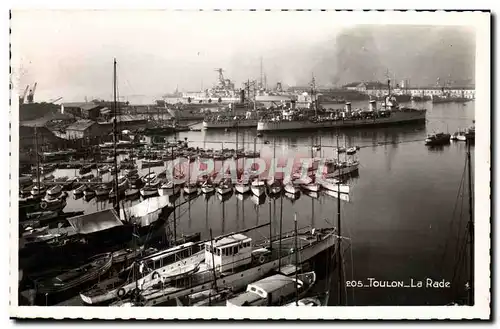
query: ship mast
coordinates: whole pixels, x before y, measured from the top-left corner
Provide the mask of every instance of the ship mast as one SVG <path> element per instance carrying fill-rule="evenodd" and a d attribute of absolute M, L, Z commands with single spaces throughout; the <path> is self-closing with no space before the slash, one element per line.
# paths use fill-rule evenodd
<path fill-rule="evenodd" d="M 468 174 L 468 182 L 469 204 L 469 222 L 468 226 L 469 230 L 469 254 L 470 261 L 469 268 L 469 281 L 468 300 L 468 304 L 472 307 L 474 304 L 474 245 L 474 224 L 473 209 L 472 186 L 471 159 L 470 148 L 471 141 L 469 139 L 467 142 L 467 152 Z"/>
<path fill-rule="evenodd" d="M 313 103 L 315 114 L 316 117 L 317 115 L 317 101 L 315 95 L 315 81 L 314 74 L 312 74 L 311 91 L 311 100 Z"/>
<path fill-rule="evenodd" d="M 37 184 L 39 193 L 40 195 L 40 166 L 38 150 L 38 146 L 37 131 L 37 127 L 36 124 L 34 128 L 35 146 L 36 163 L 37 167 Z"/>
<path fill-rule="evenodd" d="M 342 257 L 340 247 L 341 249 L 341 208 L 340 179 L 342 176 L 341 168 L 339 168 L 339 177 L 337 185 L 338 190 L 337 191 L 337 223 L 338 229 L 337 256 L 339 268 L 338 269 L 338 278 L 339 282 L 338 291 L 338 304 L 339 306 L 343 304 L 342 287 L 343 282 L 342 271 Z M 339 133 L 337 130 L 337 162 L 340 166 L 339 151 L 338 153 L 339 147 Z"/>
<path fill-rule="evenodd" d="M 114 153 L 114 167 L 115 173 L 114 178 L 115 182 L 114 186 L 115 192 L 115 209 L 119 217 L 120 215 L 119 196 L 118 189 L 118 177 L 117 154 L 117 137 L 118 139 L 117 132 L 117 102 L 116 95 L 117 91 L 116 80 L 116 59 L 114 59 L 113 68 L 113 100 L 114 108 L 113 131 Z"/>

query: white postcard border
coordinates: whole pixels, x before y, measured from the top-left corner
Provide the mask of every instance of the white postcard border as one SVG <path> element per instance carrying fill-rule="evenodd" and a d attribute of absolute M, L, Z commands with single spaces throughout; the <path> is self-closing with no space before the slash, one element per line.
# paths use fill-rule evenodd
<path fill-rule="evenodd" d="M 459 319 L 490 318 L 490 245 L 490 126 L 490 67 L 490 14 L 478 12 L 360 12 L 304 12 L 303 14 L 333 14 L 332 18 L 344 25 L 369 24 L 442 25 L 468 25 L 476 27 L 476 103 L 475 107 L 477 139 L 475 146 L 475 175 L 474 179 L 475 195 L 475 306 L 426 306 L 412 307 L 402 306 L 380 307 L 363 307 L 359 306 L 349 307 L 300 308 L 240 308 L 236 311 L 222 307 L 196 308 L 179 307 L 175 308 L 105 307 L 52 307 L 18 306 L 17 280 L 18 276 L 17 246 L 18 226 L 14 219 L 18 217 L 18 206 L 10 206 L 10 316 L 22 318 L 42 318 L 127 319 L 265 319 Z M 11 191 L 18 191 L 18 166 L 19 120 L 17 111 L 11 111 Z M 17 108 L 16 82 L 13 78 L 12 108 Z M 11 205 L 17 205 L 17 193 L 11 193 Z M 12 66 L 16 65 L 16 53 L 12 54 Z"/>

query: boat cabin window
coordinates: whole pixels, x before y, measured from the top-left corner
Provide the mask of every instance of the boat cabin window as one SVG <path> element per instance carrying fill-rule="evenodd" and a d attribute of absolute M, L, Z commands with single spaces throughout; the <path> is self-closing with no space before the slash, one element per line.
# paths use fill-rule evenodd
<path fill-rule="evenodd" d="M 209 249 L 209 246 L 207 245 L 205 245 L 205 249 L 208 253 Z"/>
<path fill-rule="evenodd" d="M 256 288 L 255 287 L 251 287 L 251 291 L 255 292 L 256 290 Z"/>
<path fill-rule="evenodd" d="M 219 248 L 217 248 L 217 255 L 220 256 L 221 254 L 221 249 Z"/>

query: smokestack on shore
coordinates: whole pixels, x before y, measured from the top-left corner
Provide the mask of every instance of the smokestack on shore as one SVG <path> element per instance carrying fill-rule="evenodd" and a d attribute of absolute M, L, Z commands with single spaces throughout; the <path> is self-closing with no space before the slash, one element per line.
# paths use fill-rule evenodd
<path fill-rule="evenodd" d="M 346 102 L 345 105 L 345 113 L 347 114 L 351 113 L 351 104 L 350 102 Z"/>
<path fill-rule="evenodd" d="M 243 103 L 245 102 L 245 90 L 241 90 L 240 93 L 240 102 Z"/>

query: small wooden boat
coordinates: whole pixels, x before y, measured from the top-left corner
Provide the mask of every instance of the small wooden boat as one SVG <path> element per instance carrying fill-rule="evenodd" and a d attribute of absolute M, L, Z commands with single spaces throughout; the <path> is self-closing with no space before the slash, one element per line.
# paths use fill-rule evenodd
<path fill-rule="evenodd" d="M 150 160 L 146 159 L 141 161 L 143 162 L 141 163 L 142 167 L 143 168 L 147 168 L 160 166 L 164 166 L 164 161 L 162 160 Z"/>
<path fill-rule="evenodd" d="M 140 189 L 140 194 L 144 197 L 149 197 L 158 195 L 158 190 L 157 188 L 152 186 L 147 185 Z"/>
<path fill-rule="evenodd" d="M 78 182 L 78 178 L 76 177 L 69 177 L 71 178 L 67 178 L 66 181 L 64 181 L 62 185 L 64 190 L 71 190 L 74 184 Z"/>
<path fill-rule="evenodd" d="M 265 182 L 257 179 L 253 181 L 251 185 L 251 190 L 254 195 L 258 197 L 261 197 L 265 192 Z"/>
<path fill-rule="evenodd" d="M 120 299 L 125 298 L 131 294 L 138 286 L 140 289 L 153 288 L 158 284 L 167 283 L 177 278 L 187 277 L 197 271 L 200 263 L 204 258 L 204 250 L 191 254 L 189 247 L 178 246 L 172 248 L 154 253 L 140 259 L 135 267 L 138 268 L 138 272 L 143 274 L 135 278 L 131 275 L 134 271 L 134 264 L 126 268 L 124 275 L 116 277 L 103 281 L 86 291 L 80 293 L 80 297 L 85 303 L 94 305 L 119 298 Z M 153 266 L 158 263 L 158 267 Z"/>
<path fill-rule="evenodd" d="M 92 197 L 96 195 L 95 190 L 93 187 L 87 186 L 87 188 L 83 190 L 83 195 L 87 198 L 88 198 Z"/>
<path fill-rule="evenodd" d="M 134 249 L 132 248 L 126 248 L 118 250 L 112 253 L 112 257 L 113 259 L 112 261 L 114 265 L 117 264 L 133 260 L 139 256 L 144 257 L 152 254 L 158 251 L 157 249 L 151 248 L 145 249 L 143 245 L 139 248 Z"/>
<path fill-rule="evenodd" d="M 278 194 L 282 191 L 282 185 L 280 181 L 273 178 L 272 178 L 267 181 L 268 193 L 273 195 Z"/>
<path fill-rule="evenodd" d="M 162 184 L 160 188 L 158 188 L 158 194 L 160 195 L 171 196 L 179 193 L 181 188 L 181 186 L 179 185 L 174 185 L 172 181 L 165 182 L 167 183 Z"/>
<path fill-rule="evenodd" d="M 425 145 L 434 146 L 446 145 L 450 143 L 450 139 L 451 135 L 449 134 L 442 133 L 438 133 L 433 135 L 429 135 L 425 140 Z"/>
<path fill-rule="evenodd" d="M 58 177 L 53 180 L 57 183 L 62 183 L 66 182 L 69 178 L 69 176 L 60 176 L 62 177 Z"/>
<path fill-rule="evenodd" d="M 90 180 L 94 178 L 94 174 L 90 173 L 88 174 L 86 174 L 79 177 L 79 181 L 84 181 L 82 182 Z"/>
<path fill-rule="evenodd" d="M 351 155 L 355 154 L 357 151 L 356 147 L 351 147 L 346 150 L 346 154 Z"/>
<path fill-rule="evenodd" d="M 350 191 L 350 189 L 349 185 L 344 184 L 340 184 L 338 180 L 334 178 L 325 178 L 320 180 L 320 185 L 321 183 L 322 187 L 330 191 L 343 193 L 347 193 L 347 195 Z"/>
<path fill-rule="evenodd" d="M 41 184 L 40 185 L 36 184 L 36 186 L 35 184 L 31 190 L 31 194 L 34 196 L 37 196 L 45 194 L 47 190 L 46 186 L 45 186 Z"/>
<path fill-rule="evenodd" d="M 55 185 L 47 191 L 47 195 L 49 195 L 51 197 L 56 197 L 60 195 L 61 195 L 62 191 L 62 186 L 60 185 Z"/>
<path fill-rule="evenodd" d="M 301 185 L 301 186 L 304 190 L 312 192 L 318 192 L 320 189 L 320 184 L 315 183 L 312 183 L 308 184 Z"/>
<path fill-rule="evenodd" d="M 201 187 L 201 191 L 206 194 L 211 193 L 215 191 L 215 186 L 208 180 L 204 182 Z"/>
<path fill-rule="evenodd" d="M 104 166 L 98 168 L 97 170 L 99 174 L 103 174 L 108 172 L 110 171 L 110 167 L 108 165 L 104 165 Z"/>
<path fill-rule="evenodd" d="M 127 169 L 126 171 L 125 169 L 125 174 L 128 178 L 134 176 L 138 174 L 138 170 L 136 169 Z"/>
<path fill-rule="evenodd" d="M 157 174 L 155 172 L 151 172 L 151 173 L 146 174 L 142 179 L 144 183 L 148 183 L 155 180 L 156 178 L 157 180 Z"/>
<path fill-rule="evenodd" d="M 110 193 L 111 187 L 108 185 L 110 184 L 100 184 L 95 190 L 95 195 L 98 197 L 109 196 L 109 191 Z"/>
<path fill-rule="evenodd" d="M 293 185 L 307 185 L 312 183 L 313 181 L 313 179 L 311 177 L 307 176 L 301 177 L 303 176 L 299 173 L 295 173 L 292 177 L 292 181 Z"/>
<path fill-rule="evenodd" d="M 36 291 L 40 294 L 51 294 L 66 291 L 70 289 L 76 288 L 88 282 L 96 279 L 107 272 L 111 267 L 113 259 L 111 253 L 100 255 L 91 258 L 91 262 L 80 267 L 69 271 L 52 278 L 41 281 L 36 283 Z"/>
<path fill-rule="evenodd" d="M 298 294 L 299 298 L 303 298 L 316 282 L 316 276 L 315 272 L 309 272 L 305 273 L 297 274 L 297 278 L 288 276 L 282 274 L 278 274 L 270 276 L 255 282 L 248 285 L 246 291 L 226 301 L 226 306 L 283 306 L 289 303 Z"/>
<path fill-rule="evenodd" d="M 130 198 L 134 196 L 139 195 L 140 191 L 141 190 L 137 189 L 129 188 L 130 189 L 126 189 L 124 193 L 125 195 L 125 197 L 129 198 L 130 196 Z"/>
<path fill-rule="evenodd" d="M 73 190 L 73 194 L 76 195 L 83 195 L 85 190 L 88 189 L 88 186 L 84 184 Z"/>
<path fill-rule="evenodd" d="M 291 307 L 310 307 L 327 306 L 327 300 L 328 295 L 327 294 L 323 294 L 323 296 L 308 297 L 302 298 L 297 301 L 294 301 L 282 306 Z"/>
<path fill-rule="evenodd" d="M 86 174 L 90 172 L 91 172 L 92 166 L 91 164 L 87 165 L 83 165 L 79 170 L 79 174 L 81 175 Z"/>
<path fill-rule="evenodd" d="M 339 193 L 327 189 L 323 190 L 324 194 L 339 199 L 340 197 L 340 200 L 346 202 L 350 202 L 350 198 L 349 194 L 343 193 Z"/>
<path fill-rule="evenodd" d="M 40 209 L 45 210 L 61 211 L 67 204 L 66 200 L 63 198 L 55 198 L 51 199 L 47 198 L 44 198 L 40 203 Z"/>
<path fill-rule="evenodd" d="M 464 132 L 460 132 L 456 137 L 457 141 L 465 141 L 467 140 L 466 133 Z"/>
<path fill-rule="evenodd" d="M 187 184 L 186 184 L 183 189 L 184 189 L 184 193 L 188 194 L 192 194 L 198 191 L 198 185 L 195 183 L 191 183 L 191 182 Z"/>
<path fill-rule="evenodd" d="M 250 185 L 246 182 L 240 179 L 240 181 L 239 179 L 235 185 L 235 189 L 238 193 L 242 194 L 246 193 L 250 191 Z"/>
<path fill-rule="evenodd" d="M 295 194 L 299 194 L 300 192 L 300 191 L 299 187 L 291 183 L 286 183 L 284 187 L 285 192 L 293 195 Z"/>
<path fill-rule="evenodd" d="M 118 195 L 122 195 L 128 187 L 128 181 L 126 177 L 122 176 L 118 177 Z M 113 186 L 109 193 L 110 198 L 115 197 L 115 190 L 114 186 Z"/>
<path fill-rule="evenodd" d="M 24 188 L 32 185 L 33 183 L 33 181 L 31 177 L 24 176 L 20 176 L 22 177 L 19 177 L 19 186 L 22 188 Z"/>
<path fill-rule="evenodd" d="M 216 188 L 217 193 L 221 194 L 222 195 L 230 193 L 232 190 L 232 184 L 229 179 L 224 181 L 221 181 L 219 185 Z"/>

